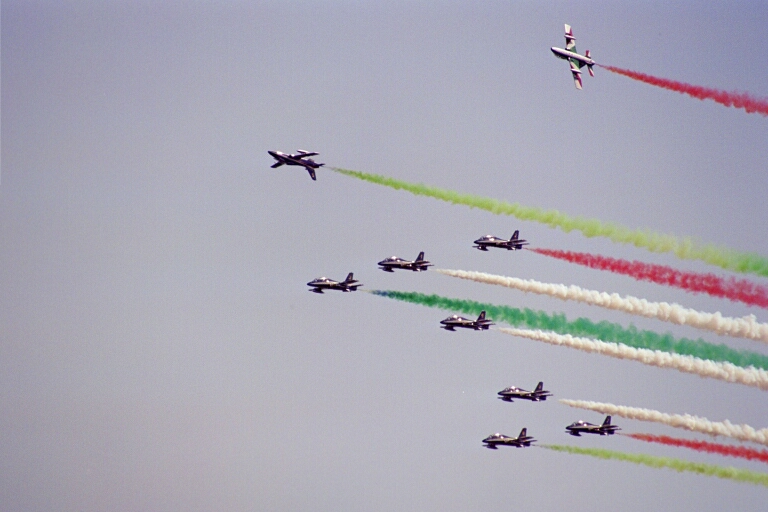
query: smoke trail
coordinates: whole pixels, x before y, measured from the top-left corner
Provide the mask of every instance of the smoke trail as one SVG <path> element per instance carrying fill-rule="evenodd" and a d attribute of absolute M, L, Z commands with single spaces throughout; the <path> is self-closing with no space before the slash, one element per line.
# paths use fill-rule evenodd
<path fill-rule="evenodd" d="M 720 313 L 704 313 L 675 304 L 653 302 L 630 296 L 626 297 L 592 290 L 586 290 L 574 285 L 554 284 L 471 271 L 436 269 L 437 272 L 450 276 L 482 283 L 498 285 L 522 291 L 545 295 L 563 300 L 572 300 L 613 310 L 664 321 L 680 325 L 686 325 L 724 335 L 768 342 L 768 324 L 759 323 L 754 315 L 740 318 L 723 317 Z"/>
<path fill-rule="evenodd" d="M 757 113 L 768 117 L 768 99 L 756 98 L 746 93 L 730 92 L 698 86 L 653 76 L 617 67 L 597 64 L 601 67 L 610 71 L 645 83 L 691 96 L 700 100 L 710 99 L 724 106 L 743 109 L 748 113 Z"/>
<path fill-rule="evenodd" d="M 696 245 L 691 238 L 679 238 L 643 230 L 632 230 L 626 227 L 611 223 L 604 223 L 596 219 L 588 219 L 581 217 L 571 217 L 557 211 L 523 206 L 517 203 L 509 203 L 497 200 L 419 184 L 415 184 L 379 175 L 338 168 L 328 167 L 339 173 L 373 183 L 449 202 L 485 210 L 495 214 L 511 215 L 523 220 L 535 221 L 568 232 L 575 230 L 587 237 L 605 237 L 617 243 L 630 244 L 655 252 L 670 252 L 683 259 L 700 260 L 725 269 L 743 273 L 751 273 L 768 277 L 768 258 L 752 253 L 743 253 L 712 245 Z"/>
<path fill-rule="evenodd" d="M 646 434 L 634 433 L 636 434 L 623 434 L 634 439 L 671 446 L 688 448 L 702 452 L 734 457 L 768 463 L 768 451 L 749 448 L 738 446 L 726 445 L 704 441 L 690 440 L 675 438 L 668 436 L 661 436 Z"/>
<path fill-rule="evenodd" d="M 577 400 L 561 399 L 560 402 L 569 406 L 627 418 L 664 424 L 676 428 L 680 428 L 716 436 L 721 435 L 743 441 L 749 441 L 768 446 L 768 428 L 758 430 L 748 425 L 735 425 L 726 420 L 722 422 L 714 422 L 707 419 L 690 415 L 669 414 L 649 409 L 621 406 L 605 403 Z"/>
<path fill-rule="evenodd" d="M 659 334 L 651 331 L 639 330 L 634 326 L 626 328 L 614 323 L 604 322 L 595 323 L 584 317 L 569 322 L 564 314 L 549 314 L 545 312 L 528 309 L 521 309 L 466 300 L 447 298 L 436 295 L 429 295 L 413 292 L 385 291 L 375 290 L 370 293 L 407 302 L 474 315 L 478 315 L 484 309 L 489 317 L 497 321 L 502 321 L 514 326 L 521 326 L 531 329 L 539 329 L 577 336 L 590 337 L 607 342 L 621 343 L 633 347 L 670 352 L 715 361 L 728 362 L 741 367 L 753 367 L 768 370 L 768 356 L 752 352 L 732 349 L 723 344 L 712 344 L 702 340 L 676 339 L 670 334 Z"/>
<path fill-rule="evenodd" d="M 707 464 L 690 462 L 678 459 L 640 454 L 633 454 L 602 449 L 588 448 L 560 445 L 537 445 L 543 448 L 566 453 L 586 455 L 606 460 L 618 460 L 635 463 L 655 468 L 668 468 L 680 472 L 690 472 L 748 483 L 768 486 L 768 474 L 731 467 L 716 466 Z"/>
<path fill-rule="evenodd" d="M 768 287 L 758 285 L 743 279 L 736 279 L 732 277 L 725 279 L 712 274 L 704 274 L 692 272 L 683 272 L 668 266 L 631 261 L 577 252 L 543 249 L 529 249 L 534 252 L 591 268 L 610 271 L 615 273 L 629 276 L 637 280 L 646 281 L 674 287 L 696 293 L 705 293 L 711 296 L 737 301 L 750 305 L 768 308 Z"/>
<path fill-rule="evenodd" d="M 717 362 L 655 350 L 631 348 L 625 345 L 594 340 L 538 330 L 499 328 L 503 333 L 560 346 L 564 346 L 591 353 L 596 353 L 620 359 L 637 361 L 647 365 L 663 368 L 669 368 L 707 378 L 711 378 L 759 388 L 763 390 L 768 390 L 768 371 L 752 368 L 747 369 L 739 367 L 730 363 Z"/>

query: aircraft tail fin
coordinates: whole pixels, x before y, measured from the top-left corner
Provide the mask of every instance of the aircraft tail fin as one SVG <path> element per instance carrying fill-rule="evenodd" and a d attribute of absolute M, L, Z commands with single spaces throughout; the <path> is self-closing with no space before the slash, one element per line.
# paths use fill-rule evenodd
<path fill-rule="evenodd" d="M 603 423 L 603 426 L 607 426 L 611 425 L 611 416 L 609 415 L 607 415 Z"/>
<path fill-rule="evenodd" d="M 480 321 L 482 321 L 486 319 L 486 312 L 484 309 L 480 314 L 477 320 Z"/>
<path fill-rule="evenodd" d="M 519 238 L 519 230 L 516 230 L 513 235 L 512 234 L 511 240 L 518 240 Z"/>
<path fill-rule="evenodd" d="M 528 437 L 527 436 L 527 429 L 525 426 L 521 431 L 519 436 L 517 437 L 522 438 Z"/>
<path fill-rule="evenodd" d="M 423 251 L 419 253 L 416 259 L 417 262 L 422 261 L 424 261 L 424 255 L 425 253 Z"/>
<path fill-rule="evenodd" d="M 354 281 L 353 277 L 353 273 L 351 271 L 346 278 L 345 281 L 347 283 Z"/>
<path fill-rule="evenodd" d="M 589 74 L 593 77 L 595 76 L 594 74 L 593 65 L 589 64 L 587 64 Z M 588 50 L 586 50 L 585 55 L 587 59 L 591 59 L 590 51 Z"/>
<path fill-rule="evenodd" d="M 541 382 L 539 382 L 535 389 L 535 391 L 539 392 L 543 390 L 543 381 Z"/>

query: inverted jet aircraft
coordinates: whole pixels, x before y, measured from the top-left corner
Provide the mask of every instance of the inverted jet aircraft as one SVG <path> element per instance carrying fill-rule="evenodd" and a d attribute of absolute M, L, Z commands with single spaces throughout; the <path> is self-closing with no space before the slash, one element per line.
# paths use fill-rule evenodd
<path fill-rule="evenodd" d="M 497 446 L 513 446 L 518 448 L 531 446 L 531 443 L 537 441 L 532 437 L 527 435 L 527 428 L 523 428 L 520 433 L 516 438 L 497 433 L 490 435 L 482 441 L 488 449 L 497 449 Z"/>
<path fill-rule="evenodd" d="M 312 180 L 316 180 L 315 168 L 316 169 L 326 164 L 322 163 L 318 163 L 308 157 L 319 155 L 315 152 L 310 152 L 299 149 L 296 154 L 288 154 L 277 151 L 268 150 L 268 153 L 277 161 L 270 168 L 276 168 L 284 165 L 303 166 L 308 172 Z"/>
<path fill-rule="evenodd" d="M 433 266 L 429 261 L 424 260 L 424 252 L 420 252 L 415 261 L 411 261 L 395 256 L 389 257 L 377 263 L 383 271 L 390 272 L 394 272 L 394 269 L 402 269 L 416 271 L 427 271 L 429 266 Z"/>
<path fill-rule="evenodd" d="M 476 330 L 489 330 L 490 325 L 494 325 L 490 319 L 486 319 L 486 311 L 482 311 L 476 321 L 456 315 L 453 315 L 441 321 L 442 328 L 451 331 L 455 331 L 455 328 L 468 328 Z"/>
<path fill-rule="evenodd" d="M 487 235 L 474 241 L 475 246 L 473 247 L 482 251 L 487 251 L 489 247 L 493 247 L 511 250 L 518 250 L 522 249 L 524 245 L 530 245 L 525 239 L 519 239 L 519 230 L 516 230 L 513 235 L 509 240 L 490 235 Z"/>
<path fill-rule="evenodd" d="M 553 395 L 548 391 L 543 389 L 543 382 L 539 382 L 534 391 L 529 391 L 513 386 L 508 387 L 498 393 L 500 399 L 509 402 L 513 402 L 513 399 L 519 399 L 535 401 L 545 401 L 547 397 Z"/>
<path fill-rule="evenodd" d="M 574 436 L 580 436 L 581 433 L 586 433 L 604 435 L 613 435 L 618 430 L 622 430 L 617 426 L 611 424 L 611 416 L 607 415 L 602 425 L 596 425 L 580 420 L 566 427 L 567 433 Z"/>
<path fill-rule="evenodd" d="M 317 278 L 306 284 L 312 288 L 310 291 L 322 294 L 324 290 L 339 290 L 345 292 L 356 291 L 363 284 L 353 278 L 353 273 L 349 273 L 345 280 L 341 282 L 324 277 Z"/>
<path fill-rule="evenodd" d="M 565 31 L 566 49 L 551 47 L 551 50 L 556 57 L 569 61 L 570 68 L 574 81 L 575 87 L 580 90 L 582 89 L 581 68 L 587 65 L 589 74 L 594 77 L 593 65 L 595 65 L 595 61 L 591 59 L 589 50 L 586 50 L 585 55 L 581 55 L 577 53 L 574 36 L 570 25 L 565 24 Z"/>

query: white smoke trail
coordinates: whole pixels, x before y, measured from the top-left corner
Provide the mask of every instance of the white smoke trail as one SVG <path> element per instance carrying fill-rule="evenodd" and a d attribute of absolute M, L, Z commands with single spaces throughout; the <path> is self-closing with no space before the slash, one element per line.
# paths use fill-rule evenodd
<path fill-rule="evenodd" d="M 730 421 L 714 422 L 707 419 L 687 414 L 682 415 L 676 414 L 669 414 L 649 409 L 630 407 L 589 401 L 561 399 L 560 402 L 572 407 L 594 411 L 604 414 L 614 415 L 626 418 L 659 423 L 674 427 L 716 436 L 720 435 L 743 441 L 753 442 L 768 446 L 768 427 L 758 430 L 748 425 L 734 425 Z"/>
<path fill-rule="evenodd" d="M 626 345 L 536 330 L 509 328 L 498 328 L 500 332 L 560 346 L 565 346 L 592 353 L 596 353 L 616 358 L 637 361 L 647 365 L 663 368 L 671 368 L 676 370 L 701 376 L 759 388 L 763 390 L 768 390 L 768 371 L 754 368 L 743 368 L 727 362 L 718 362 L 697 358 L 692 356 L 675 354 L 656 350 L 634 348 Z"/>
<path fill-rule="evenodd" d="M 554 284 L 471 271 L 436 269 L 437 273 L 488 284 L 500 285 L 522 291 L 546 295 L 564 300 L 573 300 L 627 313 L 656 319 L 680 325 L 687 325 L 719 334 L 756 340 L 768 343 L 768 324 L 758 322 L 754 314 L 739 318 L 724 317 L 720 312 L 712 313 L 701 312 L 675 304 L 653 302 L 631 296 L 623 297 L 615 293 L 611 294 L 592 290 L 586 290 L 574 285 Z"/>

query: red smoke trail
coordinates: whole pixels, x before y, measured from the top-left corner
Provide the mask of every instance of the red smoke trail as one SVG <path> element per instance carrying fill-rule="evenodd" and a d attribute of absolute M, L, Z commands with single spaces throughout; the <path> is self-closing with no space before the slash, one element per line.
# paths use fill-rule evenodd
<path fill-rule="evenodd" d="M 612 66 L 600 65 L 605 69 L 615 73 L 623 75 L 636 80 L 691 96 L 700 100 L 709 99 L 728 107 L 742 108 L 748 113 L 758 113 L 764 116 L 768 116 L 768 99 L 755 98 L 746 93 L 730 92 L 702 87 L 666 79 Z"/>
<path fill-rule="evenodd" d="M 701 452 L 712 453 L 768 463 L 768 451 L 736 446 L 725 445 L 703 441 L 699 441 L 680 439 L 667 436 L 659 436 L 648 434 L 626 434 L 627 436 L 641 441 L 657 443 L 672 446 L 690 448 Z"/>
<path fill-rule="evenodd" d="M 674 287 L 697 293 L 705 293 L 709 295 L 764 308 L 768 308 L 768 287 L 758 285 L 743 279 L 738 279 L 731 277 L 727 279 L 714 275 L 680 271 L 667 266 L 624 260 L 577 252 L 543 249 L 529 249 L 534 252 L 596 269 L 605 270 L 629 276 L 636 279 Z"/>

